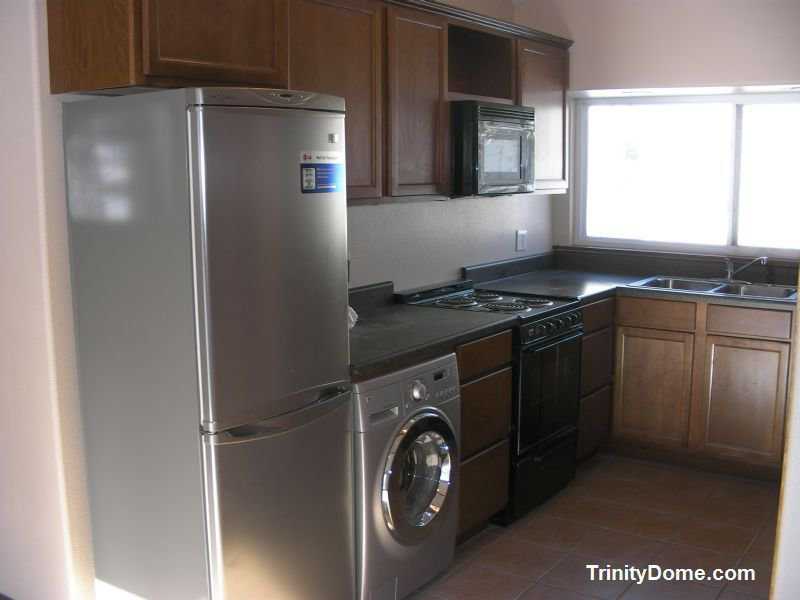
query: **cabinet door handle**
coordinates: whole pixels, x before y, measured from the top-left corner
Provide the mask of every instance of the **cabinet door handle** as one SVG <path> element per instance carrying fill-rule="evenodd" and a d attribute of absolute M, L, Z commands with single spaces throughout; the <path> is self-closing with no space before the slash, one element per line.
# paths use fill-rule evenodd
<path fill-rule="evenodd" d="M 537 55 L 544 56 L 549 56 L 550 54 L 546 52 L 541 51 L 527 48 L 523 48 L 523 52 L 525 52 Z"/>

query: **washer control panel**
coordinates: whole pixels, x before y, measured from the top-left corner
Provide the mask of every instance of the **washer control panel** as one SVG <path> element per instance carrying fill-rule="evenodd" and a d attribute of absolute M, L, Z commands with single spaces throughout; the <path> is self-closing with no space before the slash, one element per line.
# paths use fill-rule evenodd
<path fill-rule="evenodd" d="M 355 383 L 354 388 L 355 412 L 354 425 L 355 431 L 366 431 L 373 427 L 402 418 L 406 415 L 428 406 L 438 406 L 457 398 L 460 392 L 458 367 L 455 355 L 451 353 L 447 355 L 410 368 L 392 373 L 371 380 Z"/>

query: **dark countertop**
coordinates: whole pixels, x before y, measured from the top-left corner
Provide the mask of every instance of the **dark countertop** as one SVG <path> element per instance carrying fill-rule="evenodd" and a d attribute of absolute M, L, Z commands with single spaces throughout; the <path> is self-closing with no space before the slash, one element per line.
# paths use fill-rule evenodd
<path fill-rule="evenodd" d="M 350 332 L 350 346 L 351 374 L 353 381 L 361 381 L 423 362 L 451 352 L 462 343 L 510 328 L 517 319 L 515 315 L 454 310 L 395 304 L 359 316 L 357 324 Z"/>
<path fill-rule="evenodd" d="M 583 301 L 613 295 L 617 287 L 644 279 L 642 275 L 626 275 L 578 271 L 543 269 L 502 279 L 479 283 L 477 287 L 508 293 L 531 294 L 577 298 Z"/>
<path fill-rule="evenodd" d="M 391 304 L 359 316 L 358 324 L 350 331 L 351 377 L 356 382 L 375 377 L 438 357 L 452 351 L 460 344 L 502 331 L 515 326 L 515 315 L 440 309 L 400 304 Z M 645 279 L 643 275 L 627 275 L 565 270 L 542 269 L 502 279 L 480 283 L 476 287 L 510 293 L 576 298 L 584 304 L 616 294 L 618 288 L 623 295 L 642 295 L 674 299 L 679 293 L 643 288 L 627 288 L 628 284 Z M 793 310 L 794 302 L 759 301 L 718 296 L 713 296 L 715 303 Z M 686 296 L 698 300 L 701 296 L 686 292 Z"/>

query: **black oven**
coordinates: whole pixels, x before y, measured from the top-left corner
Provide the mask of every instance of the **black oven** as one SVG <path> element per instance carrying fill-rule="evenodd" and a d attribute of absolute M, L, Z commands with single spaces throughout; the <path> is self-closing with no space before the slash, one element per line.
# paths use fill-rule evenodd
<path fill-rule="evenodd" d="M 453 194 L 457 196 L 525 193 L 534 192 L 534 154 L 535 142 L 534 109 L 526 107 L 473 101 L 451 102 L 453 152 Z"/>
<path fill-rule="evenodd" d="M 572 310 L 518 328 L 514 359 L 515 388 L 512 430 L 513 434 L 509 503 L 500 519 L 507 523 L 520 517 L 564 487 L 575 476 L 583 327 L 581 310 Z"/>

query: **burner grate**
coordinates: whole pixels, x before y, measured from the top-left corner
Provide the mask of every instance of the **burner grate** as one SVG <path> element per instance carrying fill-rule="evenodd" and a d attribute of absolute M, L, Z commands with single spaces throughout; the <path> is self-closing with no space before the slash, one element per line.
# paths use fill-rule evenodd
<path fill-rule="evenodd" d="M 555 303 L 551 300 L 543 298 L 526 298 L 524 299 L 520 299 L 519 301 L 531 307 L 539 307 L 550 306 Z"/>
<path fill-rule="evenodd" d="M 479 303 L 472 297 L 466 296 L 461 296 L 457 297 L 440 299 L 435 303 L 441 306 L 462 307 L 466 307 L 475 306 Z"/>
<path fill-rule="evenodd" d="M 492 302 L 484 305 L 484 307 L 491 310 L 500 311 L 511 311 L 518 312 L 528 310 L 529 308 L 527 305 L 520 302 Z"/>
<path fill-rule="evenodd" d="M 497 301 L 502 300 L 503 297 L 499 293 L 488 291 L 475 291 L 475 296 L 478 300 L 487 301 Z"/>

